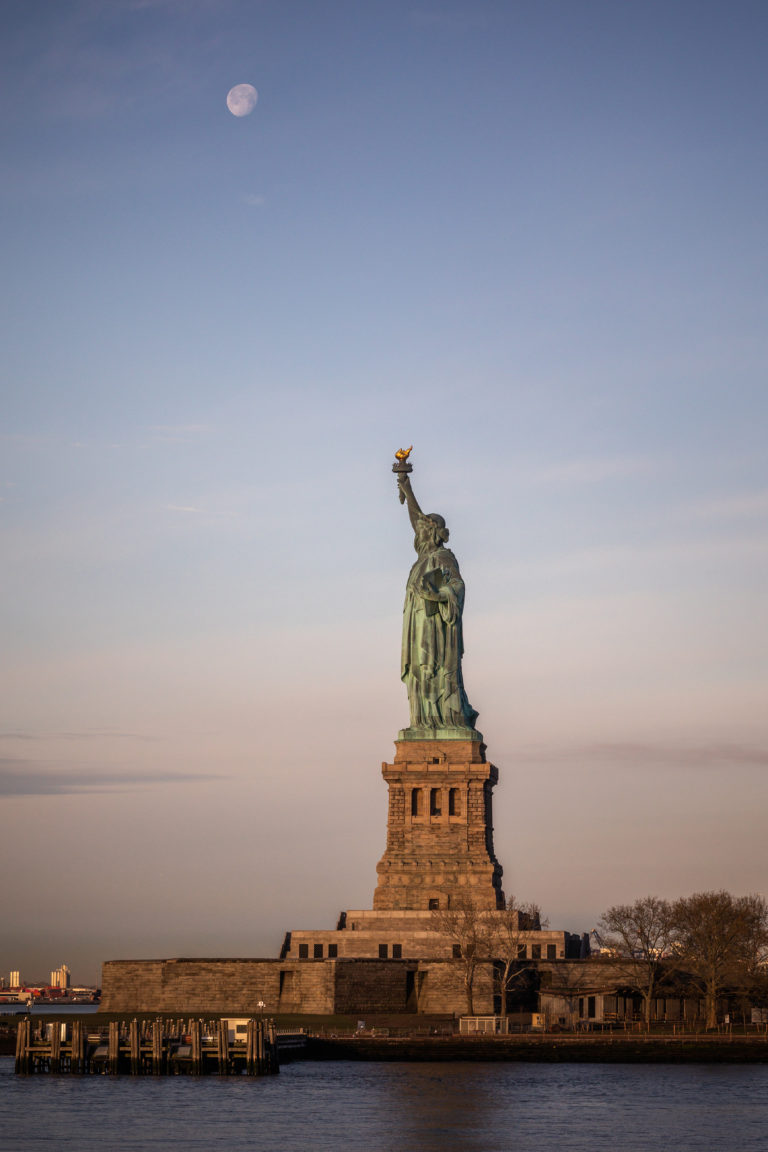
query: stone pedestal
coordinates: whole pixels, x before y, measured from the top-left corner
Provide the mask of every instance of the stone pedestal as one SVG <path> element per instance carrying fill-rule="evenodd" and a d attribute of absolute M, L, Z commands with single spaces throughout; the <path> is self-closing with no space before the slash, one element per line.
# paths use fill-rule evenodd
<path fill-rule="evenodd" d="M 502 870 L 494 854 L 492 836 L 492 789 L 498 779 L 497 769 L 485 760 L 485 747 L 479 739 L 434 738 L 428 740 L 398 739 L 394 764 L 382 764 L 382 772 L 389 788 L 389 799 L 386 852 L 377 866 L 378 882 L 373 901 L 375 911 L 444 909 L 465 898 L 478 908 L 492 909 L 504 907 L 501 879 Z"/>

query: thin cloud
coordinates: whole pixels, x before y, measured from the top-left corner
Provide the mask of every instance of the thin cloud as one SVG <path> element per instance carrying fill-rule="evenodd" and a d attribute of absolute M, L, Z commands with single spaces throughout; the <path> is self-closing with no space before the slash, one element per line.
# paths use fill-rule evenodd
<path fill-rule="evenodd" d="M 167 511 L 184 515 L 198 515 L 207 517 L 207 523 L 215 523 L 224 520 L 233 518 L 236 514 L 235 512 L 223 510 L 216 510 L 190 505 L 167 504 L 163 506 Z"/>
<path fill-rule="evenodd" d="M 39 446 L 50 442 L 50 437 L 37 434 L 29 434 L 17 432 L 0 432 L 0 440 L 27 446 Z"/>
<path fill-rule="evenodd" d="M 0 762 L 0 797 L 53 796 L 72 794 L 82 795 L 95 793 L 140 791 L 162 784 L 187 784 L 203 782 L 222 777 L 211 774 L 179 774 L 159 772 L 148 775 L 125 770 L 101 770 L 53 768 L 18 759 L 2 758 Z"/>
<path fill-rule="evenodd" d="M 0 732 L 0 741 L 37 741 L 60 740 L 73 740 L 77 741 L 115 739 L 123 740 L 156 741 L 158 737 L 139 733 L 104 730 L 77 732 L 66 731 L 62 732 L 42 732 L 14 731 Z"/>
<path fill-rule="evenodd" d="M 70 4 L 52 5 L 45 21 L 23 21 L 10 34 L 15 59 L 26 60 L 31 112 L 48 120 L 53 117 L 90 121 L 121 113 L 143 102 L 148 106 L 161 100 L 181 103 L 199 82 L 192 69 L 178 66 L 179 55 L 191 44 L 191 37 L 177 36 L 173 51 L 152 34 L 145 36 L 139 51 L 137 36 L 143 26 L 143 11 L 183 11 L 186 28 L 190 18 L 221 20 L 222 12 L 231 9 L 234 0 L 115 0 L 108 6 L 101 0 L 71 0 Z M 115 21 L 123 22 L 128 35 L 113 36 Z M 51 89 L 58 94 L 55 102 L 46 99 Z M 216 24 L 209 24 L 211 38 L 216 37 Z M 195 44 L 199 42 L 201 32 L 198 28 Z"/>
<path fill-rule="evenodd" d="M 750 493 L 743 493 L 731 497 L 715 500 L 696 506 L 693 513 L 701 519 L 732 520 L 741 520 L 768 517 L 768 491 L 764 490 Z"/>
<path fill-rule="evenodd" d="M 264 195 L 252 193 L 248 193 L 243 196 L 243 203 L 251 207 L 260 207 L 264 206 L 266 202 L 266 198 Z"/>
<path fill-rule="evenodd" d="M 655 464 L 650 458 L 639 456 L 591 457 L 578 458 L 541 469 L 532 475 L 533 482 L 545 485 L 597 484 L 610 480 L 633 475 L 649 474 L 655 471 Z"/>
<path fill-rule="evenodd" d="M 697 744 L 629 742 L 606 742 L 565 747 L 535 747 L 517 750 L 511 754 L 515 759 L 541 764 L 574 764 L 604 766 L 609 765 L 636 768 L 679 768 L 768 767 L 768 747 L 725 742 Z"/>
<path fill-rule="evenodd" d="M 604 577 L 618 568 L 627 571 L 634 565 L 635 575 L 639 564 L 653 564 L 665 559 L 671 563 L 716 562 L 764 563 L 768 556 L 768 542 L 763 535 L 741 533 L 737 535 L 714 533 L 710 536 L 689 534 L 685 537 L 677 536 L 651 540 L 644 543 L 606 545 L 564 552 L 543 560 L 515 559 L 512 569 L 516 572 L 548 577 L 597 573 Z"/>
<path fill-rule="evenodd" d="M 178 424 L 176 425 L 150 425 L 149 430 L 155 440 L 165 443 L 190 443 L 209 431 L 208 426 L 200 424 Z"/>

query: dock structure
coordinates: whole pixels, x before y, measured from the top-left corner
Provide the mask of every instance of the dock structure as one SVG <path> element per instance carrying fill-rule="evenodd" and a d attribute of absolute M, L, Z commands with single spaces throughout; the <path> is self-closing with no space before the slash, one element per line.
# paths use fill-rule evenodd
<path fill-rule="evenodd" d="M 148 1021 L 111 1021 L 105 1031 L 89 1032 L 82 1020 L 40 1022 L 24 1017 L 18 1023 L 15 1066 L 16 1074 L 60 1073 L 121 1075 L 267 1075 L 279 1072 L 278 1039 L 274 1021 L 254 1018 L 225 1018 L 209 1021 L 194 1019 L 170 1021 L 159 1019 Z"/>

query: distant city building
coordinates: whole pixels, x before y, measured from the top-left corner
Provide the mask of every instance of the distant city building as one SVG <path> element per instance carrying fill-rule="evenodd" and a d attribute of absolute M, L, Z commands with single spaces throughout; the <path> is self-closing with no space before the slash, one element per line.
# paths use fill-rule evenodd
<path fill-rule="evenodd" d="M 21 976 L 19 970 L 11 970 L 9 978 L 9 988 L 18 988 L 22 986 Z"/>
<path fill-rule="evenodd" d="M 70 988 L 71 977 L 70 970 L 65 963 L 61 967 L 51 972 L 50 983 L 51 987 L 64 990 Z"/>

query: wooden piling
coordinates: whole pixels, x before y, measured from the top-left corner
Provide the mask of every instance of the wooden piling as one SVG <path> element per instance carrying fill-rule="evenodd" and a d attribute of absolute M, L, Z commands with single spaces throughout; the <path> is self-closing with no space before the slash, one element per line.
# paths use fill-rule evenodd
<path fill-rule="evenodd" d="M 191 1042 L 191 1054 L 192 1062 L 191 1066 L 193 1074 L 199 1075 L 202 1071 L 201 1052 L 201 1026 L 199 1020 L 190 1021 L 189 1033 Z"/>
<path fill-rule="evenodd" d="M 129 1024 L 129 1053 L 131 1074 L 136 1075 L 140 1072 L 141 1066 L 139 1029 L 138 1021 L 135 1017 Z"/>
<path fill-rule="evenodd" d="M 130 1071 L 131 1075 L 217 1072 L 222 1075 L 245 1072 L 248 1076 L 278 1072 L 277 1039 L 274 1024 L 252 1018 L 246 1022 L 244 1045 L 237 1035 L 230 1041 L 227 1019 L 206 1022 L 191 1019 L 184 1028 L 184 1021 L 129 1021 L 110 1021 L 106 1032 L 88 1036 L 86 1024 L 82 1020 L 54 1021 L 43 1027 L 26 1018 L 18 1021 L 15 1063 L 16 1073 L 106 1073 L 114 1075 Z"/>
<path fill-rule="evenodd" d="M 252 1075 L 254 1071 L 255 1057 L 255 1021 L 251 1019 L 247 1022 L 246 1033 L 246 1074 Z"/>
<path fill-rule="evenodd" d="M 85 1061 L 85 1035 L 83 1021 L 75 1019 L 72 1023 L 72 1028 L 70 1048 L 70 1059 L 69 1068 L 71 1072 L 80 1074 L 84 1071 Z"/>
<path fill-rule="evenodd" d="M 218 1069 L 219 1075 L 226 1075 L 228 1070 L 228 1026 L 226 1020 L 220 1019 L 218 1026 Z"/>
<path fill-rule="evenodd" d="M 30 1060 L 29 1051 L 31 1036 L 31 1023 L 29 1018 L 24 1018 L 19 1021 L 17 1032 L 15 1070 L 17 1074 L 28 1074 L 30 1071 Z"/>
<path fill-rule="evenodd" d="M 57 1021 L 53 1021 L 48 1025 L 50 1036 L 50 1054 L 49 1058 L 50 1070 L 53 1073 L 58 1073 L 61 1069 L 61 1037 L 62 1025 Z"/>
<path fill-rule="evenodd" d="M 116 1021 L 110 1021 L 108 1027 L 108 1070 L 110 1075 L 117 1075 L 119 1070 L 119 1023 Z"/>
<path fill-rule="evenodd" d="M 264 1072 L 265 1068 L 266 1049 L 264 1024 L 263 1020 L 259 1020 L 257 1030 L 257 1071 L 260 1075 Z"/>
<path fill-rule="evenodd" d="M 163 1048 L 162 1021 L 158 1019 L 153 1022 L 152 1029 L 152 1071 L 154 1075 L 160 1075 L 163 1070 Z"/>

